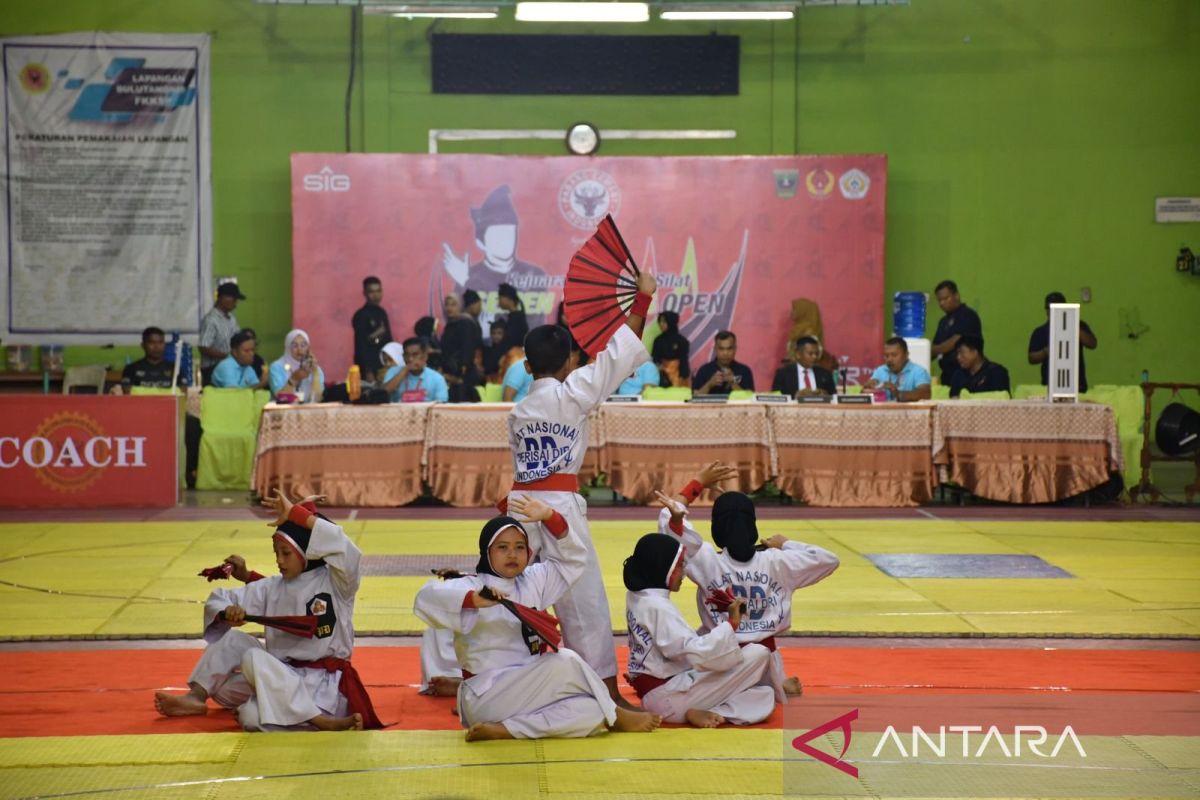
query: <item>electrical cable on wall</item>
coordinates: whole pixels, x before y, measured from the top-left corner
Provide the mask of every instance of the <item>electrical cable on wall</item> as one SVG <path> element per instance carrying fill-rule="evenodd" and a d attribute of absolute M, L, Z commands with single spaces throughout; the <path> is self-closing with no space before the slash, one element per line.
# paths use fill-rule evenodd
<path fill-rule="evenodd" d="M 344 105 L 345 152 L 351 152 L 351 109 L 356 72 L 356 64 L 358 59 L 359 29 L 361 6 L 355 6 L 351 7 L 350 46 L 350 65 Z"/>

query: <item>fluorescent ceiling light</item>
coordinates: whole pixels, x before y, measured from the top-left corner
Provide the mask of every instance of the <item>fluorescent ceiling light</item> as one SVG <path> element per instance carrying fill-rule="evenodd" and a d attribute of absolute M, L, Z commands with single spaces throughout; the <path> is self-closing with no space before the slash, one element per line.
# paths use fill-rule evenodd
<path fill-rule="evenodd" d="M 649 20 L 649 8 L 647 3 L 641 2 L 517 2 L 515 16 L 518 21 L 539 22 L 645 22 Z"/>
<path fill-rule="evenodd" d="M 690 10 L 665 10 L 661 12 L 660 17 L 665 20 L 789 20 L 794 18 L 794 11 L 790 9 L 766 10 L 740 10 L 733 8 Z"/>

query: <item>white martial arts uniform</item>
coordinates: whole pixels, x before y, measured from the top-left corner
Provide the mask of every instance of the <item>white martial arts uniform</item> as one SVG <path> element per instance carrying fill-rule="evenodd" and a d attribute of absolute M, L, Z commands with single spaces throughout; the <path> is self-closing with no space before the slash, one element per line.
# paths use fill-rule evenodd
<path fill-rule="evenodd" d="M 556 475 L 578 475 L 588 445 L 588 414 L 609 397 L 636 368 L 650 360 L 645 345 L 627 325 L 621 325 L 593 362 L 574 371 L 562 383 L 550 377 L 535 380 L 527 397 L 514 406 L 508 417 L 509 440 L 513 456 L 514 479 L 517 484 L 532 483 Z M 617 668 L 610 613 L 598 559 L 588 528 L 586 501 L 575 491 L 523 490 L 517 485 L 513 493 L 532 496 L 557 510 L 569 524 L 572 534 L 581 538 L 587 550 L 587 562 L 580 578 L 555 605 L 555 612 L 561 622 L 565 646 L 577 652 L 604 679 L 616 677 Z M 530 546 L 544 556 L 555 548 L 554 540 L 538 541 L 530 530 Z"/>
<path fill-rule="evenodd" d="M 553 555 L 529 567 L 513 580 L 486 574 L 468 576 L 439 583 L 429 582 L 416 595 L 414 614 L 430 626 L 452 630 L 458 662 L 465 672 L 458 694 L 459 715 L 464 729 L 478 723 L 502 723 L 515 738 L 584 737 L 604 730 L 616 721 L 616 708 L 599 676 L 578 655 L 565 647 L 556 652 L 533 654 L 522 633 L 522 624 L 508 609 L 499 604 L 484 608 L 462 608 L 467 594 L 488 586 L 505 594 L 513 602 L 543 610 L 564 595 L 584 567 L 587 551 L 578 535 L 570 529 Z"/>
<path fill-rule="evenodd" d="M 286 580 L 280 575 L 261 579 L 236 589 L 218 589 L 211 594 L 204 609 L 204 637 L 209 644 L 188 681 L 201 685 L 216 702 L 237 712 L 242 727 L 249 732 L 313 728 L 306 722 L 318 715 L 341 717 L 348 715 L 348 701 L 339 691 L 340 671 L 291 667 L 286 660 L 312 661 L 328 657 L 350 659 L 354 638 L 352 619 L 356 591 L 359 585 L 361 553 L 339 525 L 317 518 L 305 553 L 308 560 L 324 559 L 325 565 Z M 317 634 L 309 640 L 267 626 L 265 647 L 258 639 L 228 625 L 219 615 L 229 605 L 240 605 L 247 614 L 273 616 L 314 615 L 319 618 Z"/>
<path fill-rule="evenodd" d="M 736 561 L 727 551 L 718 551 L 711 545 L 703 541 L 686 516 L 682 519 L 682 532 L 678 533 L 670 527 L 671 515 L 669 509 L 663 507 L 659 516 L 659 532 L 681 538 L 686 554 L 685 575 L 697 585 L 696 596 L 702 632 L 710 631 L 724 622 L 726 614 L 709 609 L 704 600 L 714 590 L 729 588 L 737 598 L 747 600 L 747 611 L 743 615 L 736 634 L 739 643 L 756 643 L 765 642 L 790 629 L 792 593 L 796 590 L 819 582 L 838 568 L 840 561 L 835 554 L 818 546 L 796 541 L 786 541 L 782 549 L 757 550 L 749 562 Z M 770 672 L 771 681 L 780 704 L 788 701 L 782 685 L 786 678 L 780 653 L 773 649 Z"/>
<path fill-rule="evenodd" d="M 421 681 L 419 690 L 421 694 L 430 693 L 430 679 L 437 677 L 457 679 L 462 679 L 462 672 L 455 653 L 453 631 L 445 628 L 426 628 L 422 635 L 420 650 Z M 429 581 L 435 585 L 441 581 Z"/>
<path fill-rule="evenodd" d="M 753 724 L 766 719 L 773 711 L 775 699 L 767 676 L 771 654 L 763 645 L 753 644 L 740 647 L 732 627 L 725 622 L 704 635 L 693 631 L 670 598 L 670 590 L 652 588 L 627 593 L 627 621 L 629 633 L 629 675 L 646 675 L 667 681 L 641 696 L 644 708 L 661 716 L 664 722 L 685 723 L 687 710 L 700 709 L 715 712 L 734 724 Z"/>

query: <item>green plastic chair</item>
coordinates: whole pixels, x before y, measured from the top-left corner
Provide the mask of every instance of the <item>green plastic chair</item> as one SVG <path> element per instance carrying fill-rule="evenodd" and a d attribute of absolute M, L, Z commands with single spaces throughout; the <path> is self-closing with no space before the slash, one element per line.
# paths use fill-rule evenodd
<path fill-rule="evenodd" d="M 1013 399 L 1022 400 L 1037 397 L 1047 397 L 1047 387 L 1037 384 L 1023 384 L 1015 387 L 1013 391 Z"/>
<path fill-rule="evenodd" d="M 754 399 L 755 392 L 751 390 L 738 389 L 740 390 L 732 390 L 729 395 L 729 401 L 745 401 Z"/>
<path fill-rule="evenodd" d="M 859 384 L 850 384 L 846 386 L 845 394 L 854 395 L 861 394 L 863 391 L 863 386 Z"/>
<path fill-rule="evenodd" d="M 480 402 L 493 403 L 503 402 L 503 384 L 488 383 L 482 386 L 476 386 L 476 392 L 479 398 Z"/>
<path fill-rule="evenodd" d="M 1009 392 L 1005 391 L 990 391 L 986 392 L 972 393 L 964 389 L 960 394 L 960 399 L 987 400 L 1007 400 L 1011 399 Z"/>
<path fill-rule="evenodd" d="M 1126 487 L 1136 486 L 1141 477 L 1140 459 L 1143 440 L 1142 430 L 1144 421 L 1144 395 L 1140 386 L 1100 385 L 1091 387 L 1090 391 L 1079 396 L 1082 400 L 1100 403 L 1110 406 L 1113 410 L 1125 466 L 1123 476 Z"/>
<path fill-rule="evenodd" d="M 676 401 L 685 402 L 691 399 L 693 394 L 691 389 L 687 387 L 660 387 L 648 386 L 643 389 L 643 399 L 650 401 Z"/>
<path fill-rule="evenodd" d="M 209 386 L 201 393 L 201 423 L 203 434 L 200 443 L 196 487 L 203 490 L 249 490 L 261 410 L 270 399 L 270 391 L 247 389 L 222 389 Z"/>
<path fill-rule="evenodd" d="M 950 400 L 950 387 L 945 385 L 935 384 L 931 386 L 931 400 Z"/>
<path fill-rule="evenodd" d="M 149 387 L 139 386 L 131 386 L 129 389 L 130 396 L 168 396 L 174 394 L 173 390 L 168 388 Z M 183 396 L 181 391 L 180 396 Z"/>

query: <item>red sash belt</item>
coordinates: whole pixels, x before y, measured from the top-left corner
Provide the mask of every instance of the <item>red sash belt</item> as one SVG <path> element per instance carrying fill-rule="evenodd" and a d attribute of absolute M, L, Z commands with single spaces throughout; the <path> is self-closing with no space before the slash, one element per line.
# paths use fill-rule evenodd
<path fill-rule="evenodd" d="M 639 699 L 643 698 L 647 694 L 651 691 L 668 682 L 670 679 L 665 679 L 646 674 L 631 674 L 627 676 Z"/>
<path fill-rule="evenodd" d="M 744 647 L 749 644 L 759 644 L 767 648 L 771 652 L 776 652 L 776 641 L 774 635 L 758 642 L 743 642 L 739 643 L 739 647 Z"/>
<path fill-rule="evenodd" d="M 513 482 L 512 491 L 549 491 L 578 492 L 578 475 L 574 474 L 554 473 L 542 479 L 527 483 Z"/>
<path fill-rule="evenodd" d="M 365 687 L 358 673 L 349 660 L 333 657 L 326 657 L 321 659 L 310 661 L 289 660 L 291 666 L 299 668 L 322 669 L 329 673 L 341 671 L 338 689 L 341 694 L 347 698 L 350 713 L 358 713 L 362 715 L 364 730 L 382 729 L 384 726 L 377 716 Z"/>

